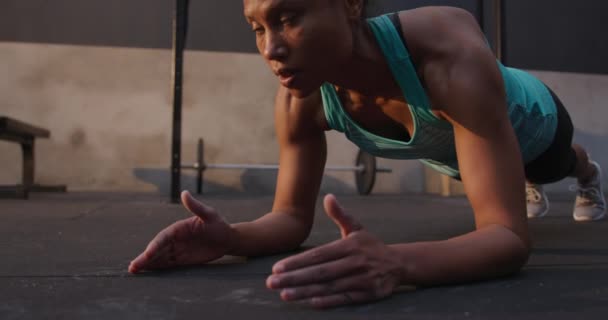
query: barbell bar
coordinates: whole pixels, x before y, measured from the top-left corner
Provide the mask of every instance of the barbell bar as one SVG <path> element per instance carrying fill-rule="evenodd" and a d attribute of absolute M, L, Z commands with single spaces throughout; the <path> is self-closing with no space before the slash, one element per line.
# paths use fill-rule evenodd
<path fill-rule="evenodd" d="M 366 195 L 370 194 L 374 186 L 376 173 L 391 173 L 392 169 L 384 167 L 377 167 L 375 157 L 359 149 L 354 166 L 326 166 L 325 171 L 339 171 L 354 172 L 356 185 L 358 193 L 362 195 Z M 235 169 L 268 170 L 279 170 L 278 164 L 235 164 L 229 163 L 207 164 L 204 161 L 204 143 L 201 137 L 197 144 L 197 162 L 189 165 L 181 165 L 181 169 L 191 169 L 197 171 L 197 193 L 202 195 L 202 190 L 203 174 L 206 169 L 218 169 L 231 170 Z"/>
<path fill-rule="evenodd" d="M 269 170 L 278 170 L 279 166 L 275 164 L 237 164 L 221 163 L 219 164 L 205 164 L 204 169 L 236 169 Z M 366 170 L 365 165 L 360 165 L 358 166 L 326 166 L 324 170 L 333 171 L 362 172 Z M 197 163 L 190 165 L 183 165 L 182 168 L 185 169 L 197 169 L 201 166 Z M 376 172 L 392 172 L 392 169 L 386 168 L 376 168 Z"/>

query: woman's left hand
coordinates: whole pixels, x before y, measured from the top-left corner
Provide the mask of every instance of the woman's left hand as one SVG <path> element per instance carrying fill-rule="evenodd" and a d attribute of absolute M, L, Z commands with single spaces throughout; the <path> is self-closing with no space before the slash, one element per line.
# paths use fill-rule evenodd
<path fill-rule="evenodd" d="M 350 216 L 346 214 L 333 195 L 327 195 L 324 200 L 324 207 L 327 214 L 337 224 L 341 231 L 342 238 L 338 240 L 277 262 L 273 267 L 273 273 L 267 280 L 267 286 L 271 289 L 280 290 L 280 295 L 283 300 L 303 302 L 317 308 L 325 308 L 343 305 L 369 302 L 382 299 L 391 295 L 401 282 L 403 266 L 396 252 L 374 236 L 363 229 L 361 225 Z"/>

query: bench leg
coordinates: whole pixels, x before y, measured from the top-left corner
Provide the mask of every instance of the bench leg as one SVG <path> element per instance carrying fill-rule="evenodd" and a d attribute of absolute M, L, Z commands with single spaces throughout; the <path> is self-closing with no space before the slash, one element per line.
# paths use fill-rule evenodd
<path fill-rule="evenodd" d="M 22 184 L 14 186 L 0 186 L 0 198 L 19 198 L 28 199 L 29 195 L 30 189 L 34 182 L 34 169 L 35 165 L 34 158 L 34 139 L 27 139 L 26 141 L 21 143 L 23 161 L 22 162 Z"/>
<path fill-rule="evenodd" d="M 65 185 L 41 185 L 35 184 L 35 168 L 34 141 L 32 138 L 31 143 L 26 144 L 22 144 L 23 156 L 23 188 L 22 188 L 25 192 L 24 197 L 27 198 L 31 192 L 56 192 L 63 193 L 68 191 Z"/>
<path fill-rule="evenodd" d="M 67 192 L 67 187 L 64 185 L 49 186 L 45 185 L 39 185 L 34 183 L 35 178 L 35 168 L 34 139 L 32 138 L 21 142 L 23 162 L 22 160 L 22 182 L 20 185 L 10 186 L 0 186 L 0 198 L 17 198 L 28 199 L 31 192 Z"/>
<path fill-rule="evenodd" d="M 35 167 L 34 154 L 34 140 L 32 139 L 26 143 L 21 144 L 23 157 L 22 180 L 22 184 L 24 191 L 24 198 L 28 198 L 30 189 L 34 182 Z"/>

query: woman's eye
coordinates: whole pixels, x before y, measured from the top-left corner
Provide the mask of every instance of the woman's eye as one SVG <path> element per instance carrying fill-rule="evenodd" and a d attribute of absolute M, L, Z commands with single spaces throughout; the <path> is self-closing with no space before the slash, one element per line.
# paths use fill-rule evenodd
<path fill-rule="evenodd" d="M 252 31 L 257 34 L 263 34 L 264 32 L 264 28 L 262 27 L 256 27 L 252 28 Z"/>
<path fill-rule="evenodd" d="M 280 20 L 281 24 L 288 25 L 293 24 L 295 21 L 296 17 L 293 15 L 288 15 L 286 16 L 282 16 Z"/>

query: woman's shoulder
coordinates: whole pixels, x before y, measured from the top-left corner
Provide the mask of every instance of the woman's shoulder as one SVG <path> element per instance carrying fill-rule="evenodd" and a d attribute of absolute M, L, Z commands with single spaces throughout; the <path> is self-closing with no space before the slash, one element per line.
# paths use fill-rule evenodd
<path fill-rule="evenodd" d="M 424 69 L 428 66 L 444 60 L 455 60 L 451 58 L 466 53 L 475 48 L 487 46 L 487 43 L 476 18 L 469 12 L 461 8 L 444 6 L 433 6 L 401 11 L 397 13 L 401 24 L 402 32 L 413 60 L 419 68 Z"/>
<path fill-rule="evenodd" d="M 430 6 L 397 12 L 403 33 L 409 44 L 417 46 L 424 50 L 439 50 L 444 49 L 461 41 L 465 38 L 476 39 L 483 38 L 478 22 L 475 16 L 466 10 L 458 7 L 442 6 Z"/>
<path fill-rule="evenodd" d="M 459 21 L 463 22 L 465 21 L 470 23 L 470 20 L 476 21 L 473 14 L 463 8 L 451 6 L 425 6 L 396 12 L 399 16 L 403 24 L 416 18 L 426 21 L 429 19 L 440 19 L 443 21 Z M 429 21 L 433 25 L 437 25 L 438 21 Z"/>

